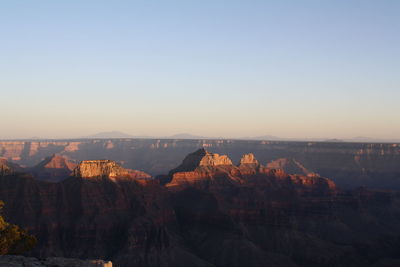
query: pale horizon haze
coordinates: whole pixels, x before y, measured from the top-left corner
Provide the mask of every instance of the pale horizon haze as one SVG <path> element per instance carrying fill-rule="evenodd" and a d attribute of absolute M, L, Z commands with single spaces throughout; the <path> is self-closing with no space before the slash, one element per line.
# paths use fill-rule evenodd
<path fill-rule="evenodd" d="M 286 138 L 351 138 L 357 136 L 386 139 L 400 139 L 400 1 L 391 0 L 283 1 L 100 1 L 18 1 L 0 2 L 0 76 L 1 122 L 0 139 L 30 138 L 35 136 L 45 138 L 76 138 L 100 132 L 119 131 L 138 136 L 167 136 L 180 133 L 231 138 L 271 135 Z"/>

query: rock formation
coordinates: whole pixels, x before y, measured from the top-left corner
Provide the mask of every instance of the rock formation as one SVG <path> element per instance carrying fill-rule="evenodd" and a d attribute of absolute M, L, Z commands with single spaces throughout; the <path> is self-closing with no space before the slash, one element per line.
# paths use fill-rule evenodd
<path fill-rule="evenodd" d="M 230 172 L 234 172 L 237 168 L 227 156 L 211 153 L 202 148 L 193 153 L 189 154 L 178 167 L 169 172 L 169 179 L 165 179 L 169 182 L 165 185 L 168 187 L 179 187 L 187 185 L 192 185 L 204 181 L 218 179 L 226 176 L 234 181 L 240 181 L 239 177 L 230 175 Z M 223 177 L 218 177 L 220 173 Z"/>
<path fill-rule="evenodd" d="M 78 177 L 90 178 L 97 177 L 108 177 L 127 176 L 128 172 L 113 161 L 109 160 L 87 160 L 82 162 L 73 170 L 73 176 Z"/>
<path fill-rule="evenodd" d="M 85 260 L 66 258 L 53 257 L 51 258 L 41 259 L 30 257 L 19 256 L 11 255 L 2 255 L 0 258 L 0 266 L 16 267 L 20 266 L 41 267 L 48 267 L 52 266 L 63 267 L 111 267 L 113 266 L 111 261 L 95 260 Z"/>
<path fill-rule="evenodd" d="M 268 168 L 275 169 L 281 169 L 287 173 L 290 174 L 297 174 L 308 175 L 312 176 L 316 175 L 315 173 L 311 171 L 304 167 L 301 163 L 294 159 L 282 158 L 281 158 L 268 163 L 267 163 L 266 167 Z"/>
<path fill-rule="evenodd" d="M 144 172 L 133 170 L 125 169 L 123 168 L 115 162 L 110 160 L 87 160 L 81 162 L 73 171 L 72 176 L 83 178 L 97 178 L 101 177 L 106 178 L 111 178 L 111 179 L 119 177 L 120 178 L 137 178 L 148 179 L 152 177 Z"/>
<path fill-rule="evenodd" d="M 45 159 L 33 168 L 27 170 L 32 173 L 35 178 L 39 180 L 51 182 L 59 182 L 69 177 L 73 170 L 77 165 L 73 162 L 62 156 L 57 154 L 55 154 Z"/>
<path fill-rule="evenodd" d="M 220 156 L 219 154 L 211 153 L 206 150 L 202 148 L 186 156 L 181 165 L 174 169 L 170 171 L 170 175 L 176 172 L 185 172 L 194 171 L 200 168 L 211 168 L 221 166 L 229 166 L 233 165 L 231 160 L 225 155 Z"/>
<path fill-rule="evenodd" d="M 12 168 L 8 165 L 8 162 L 4 159 L 0 159 L 0 176 L 11 174 L 14 172 Z"/>
<path fill-rule="evenodd" d="M 243 154 L 251 152 L 257 155 L 258 162 L 264 163 L 284 158 L 294 160 L 303 166 L 309 171 L 317 173 L 324 177 L 330 177 L 339 187 L 353 189 L 362 186 L 366 186 L 383 189 L 400 189 L 400 144 L 359 143 L 299 142 L 270 141 L 230 140 L 185 140 L 163 139 L 99 139 L 97 140 L 60 140 L 48 141 L 44 140 L 8 141 L 0 141 L 0 157 L 6 158 L 10 162 L 16 163 L 24 167 L 31 167 L 36 165 L 45 158 L 57 153 L 66 156 L 75 162 L 98 158 L 108 159 L 123 163 L 126 168 L 143 170 L 153 176 L 164 174 L 177 166 L 186 155 L 199 148 L 203 147 L 215 153 L 229 155 L 233 162 L 238 162 Z M 290 175 L 295 173 L 286 170 Z"/>
<path fill-rule="evenodd" d="M 210 186 L 210 184 L 226 184 L 235 183 L 242 184 L 253 183 L 261 179 L 267 181 L 273 185 L 278 179 L 281 184 L 287 184 L 296 185 L 298 190 L 309 190 L 310 186 L 313 190 L 320 189 L 334 192 L 336 187 L 333 181 L 323 178 L 318 175 L 294 175 L 285 173 L 281 168 L 277 169 L 270 168 L 260 165 L 252 153 L 243 155 L 238 166 L 233 165 L 231 160 L 225 155 L 220 155 L 209 152 L 204 149 L 201 149 L 189 155 L 183 160 L 181 165 L 174 169 L 169 174 L 169 182 L 165 185 L 169 188 L 179 189 L 194 185 L 201 186 Z"/>
<path fill-rule="evenodd" d="M 259 165 L 258 159 L 257 161 L 255 157 L 252 153 L 247 154 L 243 155 L 241 159 L 240 160 L 240 165 L 243 165 L 248 164 L 255 165 L 255 166 Z"/>
<path fill-rule="evenodd" d="M 383 262 L 397 262 L 400 258 L 400 194 L 396 192 L 362 189 L 350 192 L 339 190 L 331 180 L 317 175 L 287 174 L 281 169 L 264 167 L 250 154 L 243 156 L 236 167 L 229 158 L 201 149 L 187 156 L 179 166 L 165 175 L 170 179 L 164 187 L 155 179 L 132 179 L 128 174 L 132 172 L 111 161 L 84 161 L 74 169 L 72 176 L 58 183 L 48 183 L 28 178 L 17 173 L 0 177 L 0 199 L 5 202 L 4 214 L 10 222 L 21 225 L 37 236 L 39 243 L 31 256 L 42 258 L 53 256 L 89 259 L 111 260 L 115 266 L 211 266 L 250 267 L 273 266 L 304 267 L 329 266 L 333 267 L 370 266 Z"/>
<path fill-rule="evenodd" d="M 38 166 L 49 169 L 60 169 L 64 168 L 69 170 L 71 171 L 75 168 L 77 164 L 67 159 L 67 158 L 57 154 L 47 158 L 42 162 L 38 165 Z"/>

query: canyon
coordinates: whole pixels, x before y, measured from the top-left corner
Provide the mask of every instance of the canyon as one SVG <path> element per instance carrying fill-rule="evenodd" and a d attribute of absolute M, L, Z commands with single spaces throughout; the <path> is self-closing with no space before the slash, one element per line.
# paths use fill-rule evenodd
<path fill-rule="evenodd" d="M 9 221 L 24 227 L 38 237 L 38 246 L 27 255 L 40 258 L 59 257 L 112 261 L 113 266 L 288 266 L 395 266 L 400 263 L 400 192 L 393 190 L 371 189 L 363 187 L 350 190 L 343 189 L 332 180 L 298 159 L 289 159 L 279 154 L 274 160 L 262 160 L 254 153 L 247 151 L 235 159 L 226 154 L 212 152 L 203 142 L 201 148 L 191 140 L 185 141 L 196 147 L 185 155 L 170 169 L 155 176 L 145 172 L 127 168 L 128 157 L 123 165 L 104 157 L 100 151 L 110 151 L 119 146 L 117 141 L 104 140 L 99 143 L 104 146 L 93 159 L 87 154 L 89 150 L 80 150 L 81 144 L 74 146 L 75 150 L 69 155 L 65 150 L 67 143 L 61 151 L 46 143 L 45 150 L 38 149 L 28 157 L 44 157 L 50 150 L 53 155 L 31 167 L 24 155 L 29 155 L 30 149 L 12 164 L 3 158 L 1 162 L 0 187 L 0 199 L 5 202 L 4 214 Z M 154 147 L 160 169 L 165 168 L 183 148 L 175 145 L 169 157 Z M 86 159 L 77 162 L 73 153 L 78 153 Z M 6 155 L 16 153 L 9 145 Z M 159 143 L 162 149 L 170 149 L 165 144 Z M 25 168 L 18 166 L 15 162 L 25 163 Z M 393 156 L 398 152 L 391 146 Z M 225 141 L 216 144 L 225 145 Z"/>
<path fill-rule="evenodd" d="M 226 155 L 234 162 L 238 162 L 243 154 L 252 152 L 261 164 L 272 164 L 271 167 L 279 167 L 291 174 L 300 173 L 304 174 L 315 173 L 331 179 L 340 187 L 344 189 L 352 189 L 364 186 L 383 189 L 400 189 L 400 144 L 381 143 L 309 142 L 263 141 L 239 140 L 195 140 L 173 139 L 131 139 L 91 139 L 69 140 L 20 140 L 0 141 L 0 157 L 11 163 L 16 163 L 25 167 L 32 167 L 38 164 L 51 155 L 58 154 L 68 158 L 72 162 L 76 164 L 83 160 L 106 159 L 115 161 L 126 168 L 139 170 L 154 176 L 165 174 L 180 164 L 181 159 L 196 149 L 204 148 L 211 152 Z"/>

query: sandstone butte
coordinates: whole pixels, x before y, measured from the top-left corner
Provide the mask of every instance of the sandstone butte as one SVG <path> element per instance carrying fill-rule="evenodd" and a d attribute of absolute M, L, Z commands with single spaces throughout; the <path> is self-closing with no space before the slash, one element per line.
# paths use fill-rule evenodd
<path fill-rule="evenodd" d="M 313 175 L 289 175 L 281 169 L 269 168 L 260 164 L 252 153 L 243 155 L 238 166 L 234 165 L 227 155 L 221 155 L 209 152 L 202 148 L 193 153 L 189 154 L 178 167 L 169 172 L 169 182 L 165 184 L 167 188 L 178 188 L 201 183 L 205 181 L 214 181 L 217 179 L 221 182 L 232 182 L 242 184 L 249 182 L 249 177 L 254 175 L 280 179 L 288 181 L 293 184 L 308 186 L 317 186 L 321 185 L 328 190 L 335 190 L 336 186 L 334 182 L 329 179 L 321 177 L 317 174 Z"/>
<path fill-rule="evenodd" d="M 65 157 L 57 154 L 46 158 L 36 166 L 26 169 L 28 173 L 32 174 L 35 179 L 48 182 L 60 182 L 71 176 L 75 177 L 84 178 L 106 177 L 111 179 L 120 178 L 132 178 L 151 179 L 150 175 L 140 171 L 123 168 L 115 162 L 111 160 L 87 160 L 83 161 L 79 164 L 76 164 Z M 7 172 L 12 172 L 12 169 L 7 161 L 3 160 L 3 162 L 0 166 L 0 172 L 6 173 Z"/>
<path fill-rule="evenodd" d="M 243 155 L 240 161 L 240 165 L 245 164 L 253 164 L 258 166 L 259 164 L 258 160 L 256 160 L 255 156 L 251 153 Z"/>
<path fill-rule="evenodd" d="M 72 172 L 72 176 L 77 177 L 86 178 L 105 177 L 113 179 L 118 177 L 122 178 L 126 177 L 127 178 L 142 178 L 147 179 L 151 178 L 151 176 L 143 172 L 135 170 L 127 169 L 123 168 L 115 162 L 111 160 L 85 160 L 80 163 Z"/>

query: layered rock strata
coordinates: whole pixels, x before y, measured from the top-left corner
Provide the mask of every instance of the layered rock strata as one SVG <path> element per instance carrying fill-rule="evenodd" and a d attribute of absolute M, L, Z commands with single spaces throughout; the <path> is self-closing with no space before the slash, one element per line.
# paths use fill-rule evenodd
<path fill-rule="evenodd" d="M 98 177 L 115 178 L 119 177 L 120 178 L 124 177 L 129 178 L 138 178 L 147 179 L 151 178 L 151 176 L 143 172 L 135 170 L 125 169 L 123 168 L 115 162 L 110 160 L 87 160 L 82 162 L 72 171 L 72 176 L 76 177 L 85 178 L 94 178 Z"/>
<path fill-rule="evenodd" d="M 228 157 L 215 154 L 202 149 L 188 155 L 179 166 L 169 172 L 166 186 L 161 186 L 157 179 L 133 179 L 126 175 L 128 171 L 112 161 L 83 162 L 73 171 L 74 175 L 58 183 L 49 183 L 31 179 L 17 173 L 7 174 L 0 177 L 0 199 L 5 201 L 4 214 L 9 221 L 25 227 L 38 237 L 39 243 L 31 255 L 42 258 L 54 256 L 111 260 L 115 266 L 208 266 L 251 267 L 272 266 L 305 267 L 328 266 L 335 267 L 372 266 L 384 261 L 395 262 L 400 258 L 400 193 L 368 190 L 364 188 L 349 192 L 339 190 L 331 180 L 317 175 L 287 174 L 284 170 L 265 167 L 251 154 L 244 155 L 235 166 Z"/>
<path fill-rule="evenodd" d="M 53 182 L 59 182 L 69 177 L 74 169 L 78 165 L 73 162 L 69 160 L 66 157 L 56 154 L 46 158 L 36 166 L 27 170 L 28 171 L 33 174 L 34 178 L 44 181 Z"/>

